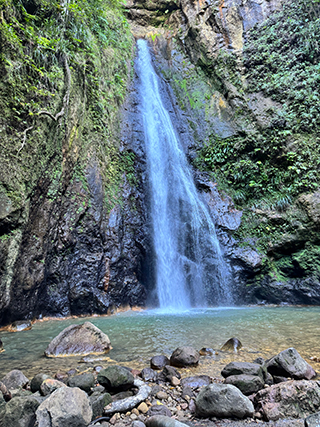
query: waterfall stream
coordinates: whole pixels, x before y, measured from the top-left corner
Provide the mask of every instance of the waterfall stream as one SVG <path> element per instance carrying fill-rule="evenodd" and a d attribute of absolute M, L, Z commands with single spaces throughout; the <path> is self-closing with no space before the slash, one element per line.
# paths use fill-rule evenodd
<path fill-rule="evenodd" d="M 183 310 L 193 307 L 205 307 L 208 301 L 213 301 L 217 305 L 232 305 L 233 301 L 230 285 L 230 276 L 218 242 L 213 221 L 207 209 L 196 190 L 191 170 L 176 132 L 161 98 L 159 87 L 159 78 L 153 68 L 147 42 L 139 39 L 137 43 L 138 49 L 137 70 L 140 81 L 140 105 L 143 121 L 151 196 L 151 213 L 153 229 L 154 247 L 156 258 L 156 288 L 161 309 L 172 310 Z"/>

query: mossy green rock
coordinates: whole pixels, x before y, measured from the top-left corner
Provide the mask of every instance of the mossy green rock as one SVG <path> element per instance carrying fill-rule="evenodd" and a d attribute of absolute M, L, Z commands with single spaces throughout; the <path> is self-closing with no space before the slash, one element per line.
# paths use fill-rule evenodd
<path fill-rule="evenodd" d="M 116 366 L 111 366 L 107 368 L 100 371 L 97 378 L 98 382 L 108 390 L 113 391 L 117 391 L 126 390 L 130 388 L 133 384 L 134 378 L 131 372 L 127 369 L 121 366 L 115 365 Z"/>
<path fill-rule="evenodd" d="M 36 411 L 39 406 L 39 402 L 34 398 L 30 396 L 31 397 L 16 397 L 11 400 L 6 404 L 6 408 L 5 413 L 3 419 L 3 427 L 16 427 L 18 426 L 29 427 L 33 427 L 36 419 Z"/>

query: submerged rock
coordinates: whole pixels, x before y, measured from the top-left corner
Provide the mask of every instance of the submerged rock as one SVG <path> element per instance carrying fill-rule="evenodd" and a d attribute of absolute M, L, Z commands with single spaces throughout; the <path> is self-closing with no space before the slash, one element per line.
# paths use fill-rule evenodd
<path fill-rule="evenodd" d="M 296 349 L 292 348 L 288 348 L 280 353 L 274 357 L 266 364 L 268 372 L 272 375 L 286 377 L 290 377 L 296 379 L 305 379 L 309 380 L 315 377 L 316 373 L 312 367 L 300 356 Z"/>
<path fill-rule="evenodd" d="M 91 353 L 108 353 L 112 347 L 108 336 L 90 322 L 85 322 L 84 324 L 76 325 L 72 325 L 66 328 L 56 337 L 50 343 L 45 351 L 45 355 L 48 357 L 62 357 L 68 355 L 85 355 Z"/>
<path fill-rule="evenodd" d="M 36 418 L 39 426 L 44 427 L 87 427 L 92 418 L 92 411 L 90 403 L 86 393 L 78 388 L 63 387 L 53 392 L 39 407 L 36 413 Z"/>
<path fill-rule="evenodd" d="M 273 385 L 265 389 L 258 392 L 255 397 L 255 406 L 263 415 L 266 420 L 271 421 L 287 417 L 298 418 L 303 418 L 320 410 L 320 388 L 316 381 L 311 381 L 301 380 L 299 381 L 292 380 Z"/>
<path fill-rule="evenodd" d="M 180 347 L 175 350 L 172 354 L 170 358 L 170 365 L 178 367 L 182 367 L 193 366 L 197 365 L 199 362 L 200 355 L 198 351 L 192 347 L 188 346 L 183 346 L 185 347 Z"/>
<path fill-rule="evenodd" d="M 221 348 L 222 351 L 232 351 L 236 353 L 237 352 L 242 348 L 242 344 L 241 341 L 234 337 L 232 338 L 230 338 Z"/>
<path fill-rule="evenodd" d="M 202 388 L 196 400 L 196 415 L 203 417 L 215 417 L 226 418 L 230 417 L 243 418 L 252 416 L 254 412 L 254 408 L 252 402 L 245 396 L 241 393 L 239 389 L 232 385 L 222 384 L 212 384 L 203 388 Z"/>
<path fill-rule="evenodd" d="M 199 352 L 200 356 L 210 356 L 214 355 L 215 352 L 214 351 L 212 348 L 202 348 Z"/>

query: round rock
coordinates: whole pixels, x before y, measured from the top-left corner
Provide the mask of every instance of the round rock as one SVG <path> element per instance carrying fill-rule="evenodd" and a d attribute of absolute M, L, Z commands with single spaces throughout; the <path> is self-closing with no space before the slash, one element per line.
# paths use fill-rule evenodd
<path fill-rule="evenodd" d="M 259 391 L 260 390 L 264 388 L 264 383 L 261 378 L 261 377 L 258 376 L 248 375 L 241 374 L 243 375 L 238 375 L 226 377 L 225 384 L 229 384 L 233 385 L 239 389 L 244 395 L 248 396 Z"/>
<path fill-rule="evenodd" d="M 241 393 L 239 389 L 232 385 L 222 384 L 212 384 L 202 388 L 199 393 L 196 400 L 196 414 L 201 417 L 211 417 L 226 418 L 233 417 L 240 418 L 251 417 L 254 412 L 254 408 L 252 402 L 245 396 Z"/>
<path fill-rule="evenodd" d="M 69 378 L 68 383 L 67 383 L 69 387 L 78 387 L 88 393 L 90 392 L 92 387 L 94 387 L 95 382 L 95 378 L 93 374 L 89 373 L 82 373 L 84 374 L 77 375 L 73 377 Z"/>
<path fill-rule="evenodd" d="M 103 386 L 109 391 L 120 391 L 129 389 L 134 384 L 134 378 L 130 371 L 122 366 L 114 365 L 100 371 L 97 377 L 98 382 Z"/>
<path fill-rule="evenodd" d="M 150 367 L 155 370 L 160 370 L 165 366 L 170 364 L 169 358 L 163 355 L 158 355 L 160 356 L 154 356 L 150 361 Z"/>
<path fill-rule="evenodd" d="M 43 373 L 39 373 L 35 375 L 31 381 L 30 386 L 32 392 L 34 393 L 38 391 L 40 391 L 41 384 L 46 380 L 51 378 L 51 377 Z"/>
<path fill-rule="evenodd" d="M 184 347 L 180 347 L 175 350 L 172 354 L 170 358 L 170 365 L 178 367 L 196 366 L 199 362 L 200 355 L 198 351 L 192 347 L 186 346 Z"/>
<path fill-rule="evenodd" d="M 13 390 L 25 387 L 29 382 L 29 379 L 19 370 L 12 370 L 2 379 L 2 383 L 5 385 L 8 390 Z"/>
<path fill-rule="evenodd" d="M 108 336 L 90 322 L 85 322 L 84 324 L 76 325 L 72 325 L 64 329 L 58 336 L 53 339 L 45 351 L 45 355 L 48 357 L 62 357 L 68 355 L 86 355 L 92 353 L 108 353 L 112 347 Z"/>

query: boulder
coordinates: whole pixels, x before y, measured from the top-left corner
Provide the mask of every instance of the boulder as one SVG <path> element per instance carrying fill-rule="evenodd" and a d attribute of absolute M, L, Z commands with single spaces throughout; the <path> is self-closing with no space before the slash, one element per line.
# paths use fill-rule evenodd
<path fill-rule="evenodd" d="M 171 382 L 174 377 L 180 379 L 181 377 L 180 373 L 178 372 L 176 368 L 173 367 L 168 365 L 169 366 L 165 366 L 157 378 L 161 381 L 167 382 Z"/>
<path fill-rule="evenodd" d="M 127 369 L 121 366 L 114 365 L 100 371 L 97 377 L 97 381 L 109 391 L 119 391 L 126 390 L 133 386 L 134 378 L 131 372 Z"/>
<path fill-rule="evenodd" d="M 11 370 L 2 380 L 2 382 L 8 390 L 13 390 L 25 387 L 29 382 L 29 379 L 19 370 Z"/>
<path fill-rule="evenodd" d="M 234 338 L 230 338 L 221 348 L 222 351 L 231 351 L 236 353 L 237 352 L 242 348 L 242 343 L 237 338 L 233 337 Z"/>
<path fill-rule="evenodd" d="M 233 385 L 239 389 L 244 395 L 248 396 L 264 388 L 264 382 L 261 378 L 260 376 L 247 375 L 243 374 L 241 375 L 235 375 L 227 377 L 224 383 Z"/>
<path fill-rule="evenodd" d="M 155 370 L 160 370 L 165 366 L 170 364 L 169 358 L 163 355 L 158 355 L 160 356 L 155 356 L 151 358 L 150 363 L 150 367 Z"/>
<path fill-rule="evenodd" d="M 68 355 L 86 355 L 92 353 L 108 353 L 112 347 L 108 336 L 90 322 L 85 322 L 84 324 L 76 325 L 72 325 L 66 328 L 56 337 L 52 340 L 45 351 L 45 355 L 48 357 L 62 357 Z"/>
<path fill-rule="evenodd" d="M 141 372 L 141 376 L 144 381 L 149 381 L 154 382 L 156 381 L 158 376 L 157 373 L 157 372 L 150 368 L 143 368 Z"/>
<path fill-rule="evenodd" d="M 199 394 L 196 399 L 196 415 L 202 417 L 214 417 L 225 418 L 234 417 L 239 418 L 252 417 L 254 410 L 252 402 L 245 396 L 241 393 L 239 389 L 232 385 L 224 384 L 210 384 L 200 390 Z"/>
<path fill-rule="evenodd" d="M 221 375 L 225 378 L 236 375 L 247 375 L 260 376 L 263 381 L 265 380 L 267 376 L 267 372 L 265 367 L 261 365 L 256 363 L 242 362 L 232 362 L 225 366 L 221 372 Z"/>
<path fill-rule="evenodd" d="M 287 417 L 298 418 L 303 418 L 320 410 L 320 388 L 317 382 L 313 381 L 299 380 L 300 381 L 293 380 L 273 385 L 264 390 L 260 390 L 254 398 L 256 410 L 262 413 L 265 419 L 272 421 Z"/>
<path fill-rule="evenodd" d="M 172 415 L 171 411 L 164 405 L 154 405 L 150 407 L 146 415 L 149 417 L 158 416 L 160 416 L 171 417 Z"/>
<path fill-rule="evenodd" d="M 40 393 L 44 396 L 46 396 L 52 393 L 56 390 L 63 387 L 67 387 L 63 382 L 53 379 L 50 378 L 43 381 L 40 387 Z"/>
<path fill-rule="evenodd" d="M 46 379 L 50 379 L 51 377 L 43 373 L 39 373 L 35 375 L 31 381 L 30 386 L 32 392 L 34 393 L 38 391 L 40 391 L 40 387 L 44 380 L 45 381 Z"/>
<path fill-rule="evenodd" d="M 70 387 L 77 387 L 83 390 L 88 393 L 89 393 L 94 386 L 95 382 L 95 378 L 93 374 L 91 373 L 85 373 L 71 377 L 66 384 Z"/>
<path fill-rule="evenodd" d="M 3 427 L 33 427 L 35 423 L 36 419 L 36 411 L 39 406 L 39 402 L 35 398 L 31 396 L 25 397 L 16 397 L 12 399 L 7 403 L 5 408 L 5 412 L 3 416 Z"/>
<path fill-rule="evenodd" d="M 193 389 L 209 385 L 211 382 L 211 380 L 209 376 L 205 375 L 201 375 L 199 376 L 195 376 L 187 377 L 181 380 L 181 386 L 184 387 L 189 387 Z"/>
<path fill-rule="evenodd" d="M 149 418 L 146 422 L 146 426 L 149 427 L 188 427 L 188 425 L 180 422 L 180 421 L 171 418 L 166 416 L 156 415 Z"/>
<path fill-rule="evenodd" d="M 184 347 L 180 347 L 175 350 L 172 354 L 170 358 L 170 365 L 172 366 L 179 367 L 196 366 L 199 362 L 200 355 L 198 351 L 192 347 L 186 346 Z"/>
<path fill-rule="evenodd" d="M 112 402 L 112 398 L 110 394 L 108 393 L 101 393 L 98 391 L 92 393 L 89 397 L 93 413 L 92 418 L 92 420 L 103 414 L 104 407 L 105 407 Z"/>
<path fill-rule="evenodd" d="M 281 352 L 266 363 L 267 370 L 271 375 L 276 376 L 290 377 L 294 379 L 305 379 L 309 380 L 317 376 L 314 370 L 300 355 L 295 348 L 289 348 Z"/>
<path fill-rule="evenodd" d="M 43 402 L 41 404 L 36 412 L 36 417 L 39 427 L 87 427 L 92 418 L 92 411 L 90 403 L 86 393 L 78 388 L 61 387 L 55 391 Z"/>
<path fill-rule="evenodd" d="M 304 426 L 307 427 L 319 427 L 320 425 L 320 412 L 313 414 L 307 417 L 304 422 Z"/>

